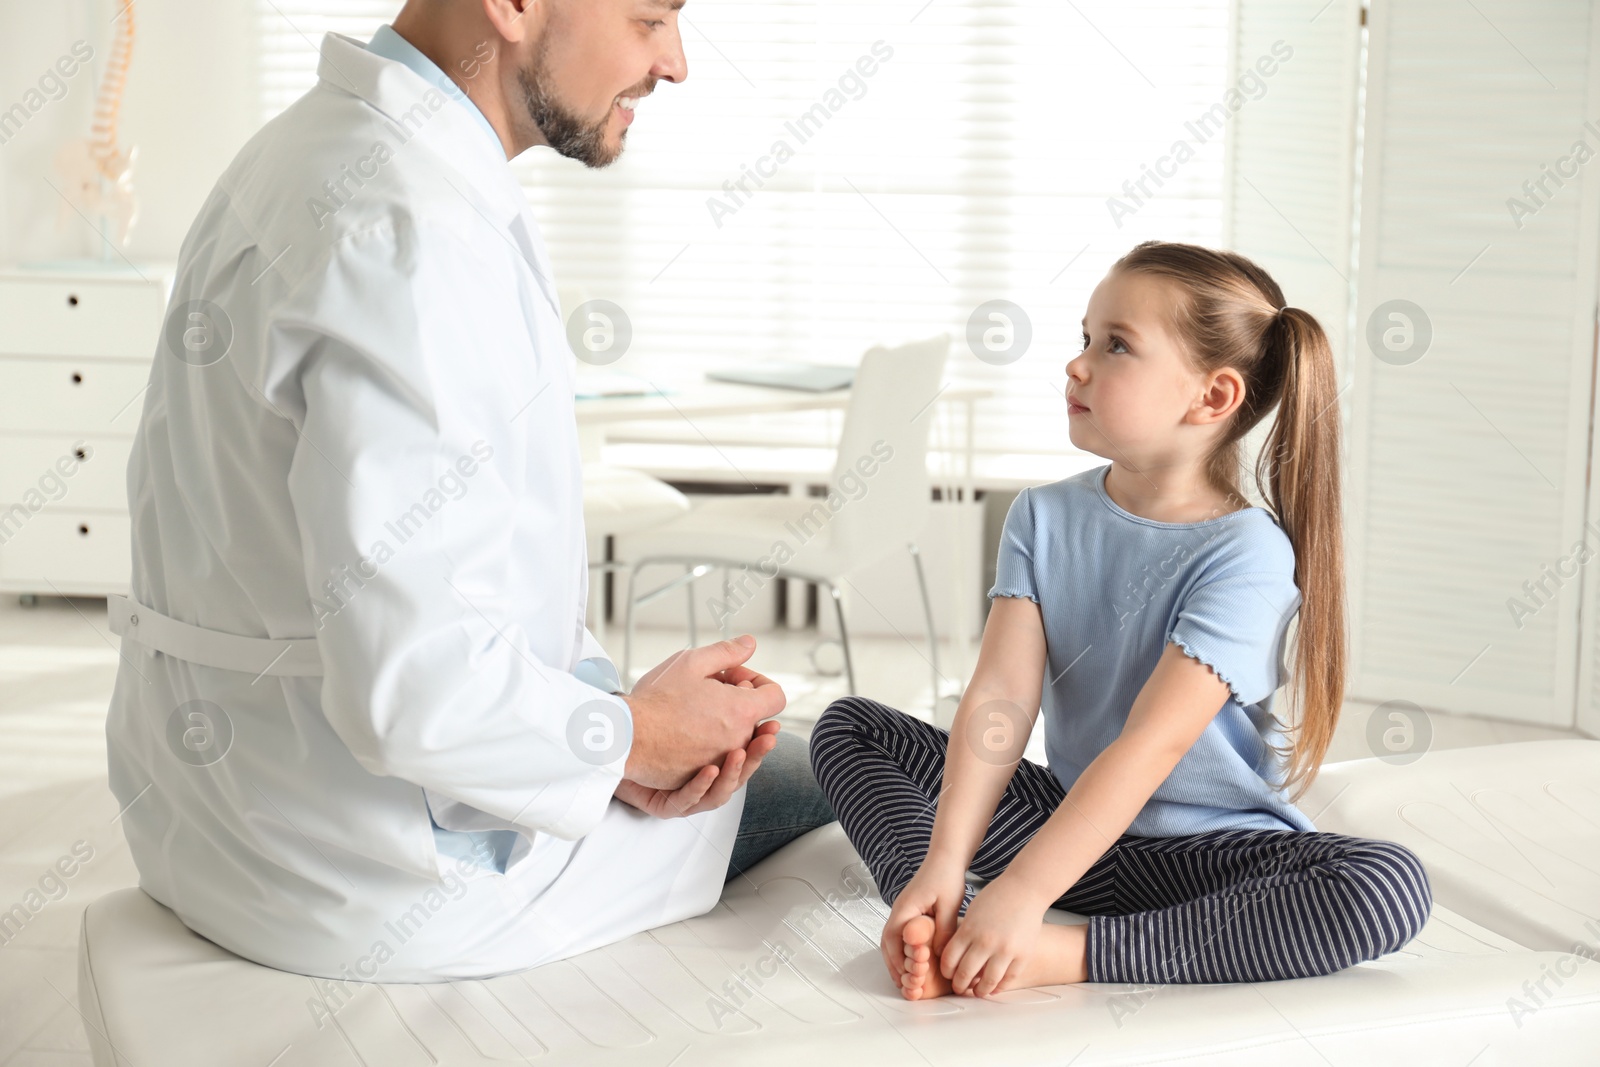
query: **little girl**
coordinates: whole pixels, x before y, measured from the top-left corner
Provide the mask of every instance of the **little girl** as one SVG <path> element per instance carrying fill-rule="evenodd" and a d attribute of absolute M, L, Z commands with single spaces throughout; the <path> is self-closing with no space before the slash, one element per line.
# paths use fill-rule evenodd
<path fill-rule="evenodd" d="M 866 698 L 845 698 L 828 707 L 810 742 L 815 775 L 892 909 L 880 944 L 890 973 L 908 999 L 1074 982 L 1161 983 L 1256 981 L 1326 974 L 1398 949 L 1419 932 L 1431 909 L 1430 885 L 1417 857 L 1399 844 L 1318 832 L 1293 802 L 1315 776 L 1342 707 L 1345 644 L 1338 413 L 1332 349 L 1314 317 L 1285 304 L 1280 287 L 1253 262 L 1232 253 L 1151 241 L 1120 259 L 1090 297 L 1081 353 L 1066 366 L 1070 439 L 1110 464 L 1020 494 L 1006 518 L 979 660 L 949 733 Z M 1239 487 L 1241 437 L 1277 408 L 1254 478 L 1271 510 L 1250 506 Z M 1288 730 L 1272 712 L 1288 625 L 1298 609 Z M 1020 757 L 1042 702 L 1049 769 Z M 1088 915 L 1086 926 L 1045 923 L 1050 905 Z"/>

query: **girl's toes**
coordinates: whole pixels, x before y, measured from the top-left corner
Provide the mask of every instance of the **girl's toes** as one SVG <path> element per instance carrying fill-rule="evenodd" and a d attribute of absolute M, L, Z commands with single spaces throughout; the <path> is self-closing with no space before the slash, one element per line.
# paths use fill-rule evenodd
<path fill-rule="evenodd" d="M 931 917 L 925 916 L 917 916 L 907 922 L 902 932 L 902 939 L 908 950 L 919 948 L 926 950 L 931 943 L 934 933 L 934 923 Z"/>

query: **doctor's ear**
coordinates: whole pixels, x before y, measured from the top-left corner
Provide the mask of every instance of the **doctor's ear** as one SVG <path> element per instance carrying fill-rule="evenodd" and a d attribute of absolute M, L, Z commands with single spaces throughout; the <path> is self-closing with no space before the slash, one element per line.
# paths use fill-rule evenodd
<path fill-rule="evenodd" d="M 518 44 L 541 33 L 548 18 L 550 3 L 546 0 L 476 0 L 482 7 L 486 19 L 505 41 L 512 44 Z"/>

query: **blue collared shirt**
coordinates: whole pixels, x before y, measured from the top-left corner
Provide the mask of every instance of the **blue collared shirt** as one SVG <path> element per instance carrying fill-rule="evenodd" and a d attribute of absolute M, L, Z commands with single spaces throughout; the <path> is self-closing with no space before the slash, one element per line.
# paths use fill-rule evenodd
<path fill-rule="evenodd" d="M 431 60 L 394 30 L 391 25 L 385 24 L 376 31 L 367 46 L 367 50 L 384 58 L 401 63 L 440 90 L 445 96 L 462 104 L 491 138 L 496 148 L 503 154 L 504 148 L 498 135 L 476 103 Z"/>

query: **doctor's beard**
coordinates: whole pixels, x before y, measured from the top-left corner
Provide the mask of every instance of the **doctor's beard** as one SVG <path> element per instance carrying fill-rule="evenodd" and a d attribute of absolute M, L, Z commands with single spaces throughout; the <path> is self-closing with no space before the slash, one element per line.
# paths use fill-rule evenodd
<path fill-rule="evenodd" d="M 627 130 L 623 130 L 615 150 L 606 141 L 606 128 L 611 118 L 611 105 L 600 120 L 590 124 L 557 101 L 551 89 L 546 66 L 548 38 L 528 66 L 517 71 L 517 78 L 524 95 L 524 104 L 531 119 L 541 132 L 549 146 L 563 156 L 575 159 L 591 168 L 605 168 L 621 154 Z M 654 86 L 651 81 L 637 95 L 646 93 Z"/>

